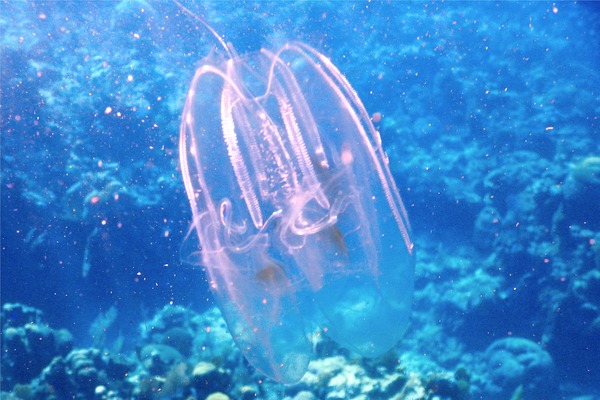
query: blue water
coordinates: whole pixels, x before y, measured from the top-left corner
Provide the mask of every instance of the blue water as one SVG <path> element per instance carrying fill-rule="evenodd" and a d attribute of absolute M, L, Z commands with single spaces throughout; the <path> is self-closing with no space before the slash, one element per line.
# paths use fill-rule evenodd
<path fill-rule="evenodd" d="M 410 323 L 392 356 L 406 372 L 418 373 L 426 390 L 443 398 L 600 398 L 600 154 L 600 9 L 596 3 L 500 2 L 405 3 L 406 2 L 184 2 L 186 7 L 209 23 L 242 56 L 262 48 L 275 49 L 290 40 L 302 41 L 330 58 L 357 91 L 381 136 L 391 172 L 410 216 L 416 255 L 415 291 Z M 143 365 L 142 347 L 161 341 L 148 332 L 183 326 L 198 342 L 207 326 L 192 324 L 195 315 L 212 311 L 214 301 L 203 268 L 180 261 L 192 218 L 179 164 L 178 140 L 184 101 L 194 73 L 218 42 L 202 25 L 173 2 L 1 2 L 1 96 L 2 210 L 1 299 L 3 310 L 2 391 L 9 392 L 18 383 L 40 388 L 49 381 L 42 372 L 54 356 L 67 357 L 70 351 L 15 345 L 34 322 L 55 331 L 66 328 L 73 336 L 71 348 L 108 350 L 133 360 L 129 376 L 173 375 L 179 369 L 153 370 Z M 229 395 L 236 399 L 235 388 L 245 382 L 231 360 L 238 356 L 218 354 L 232 379 Z M 326 343 L 317 352 L 321 358 L 340 354 L 349 364 L 353 355 Z M 114 383 L 102 383 L 125 399 L 144 397 Z M 282 398 L 284 390 L 264 383 L 258 397 Z M 468 380 L 469 392 L 439 389 L 445 373 L 457 388 Z M 318 398 L 331 394 L 327 381 L 305 387 Z M 196 346 L 189 353 L 176 346 L 190 366 L 204 359 Z M 383 379 L 369 361 L 361 361 L 369 378 Z M 186 309 L 178 319 L 162 308 L 168 304 Z M 44 315 L 20 312 L 15 303 L 39 309 Z M 92 392 L 76 385 L 73 389 L 83 399 Z M 250 367 L 247 380 L 263 382 Z M 181 380 L 181 396 L 191 389 Z M 368 386 L 363 382 L 345 396 Z M 285 389 L 291 399 L 296 389 Z"/>

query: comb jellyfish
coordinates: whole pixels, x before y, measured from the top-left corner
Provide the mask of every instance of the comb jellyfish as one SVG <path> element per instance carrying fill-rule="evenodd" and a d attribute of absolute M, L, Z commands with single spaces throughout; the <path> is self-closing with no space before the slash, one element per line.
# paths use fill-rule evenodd
<path fill-rule="evenodd" d="M 303 377 L 313 353 L 312 334 L 318 328 L 341 345 L 367 357 L 378 356 L 392 348 L 402 336 L 409 317 L 413 288 L 413 246 L 406 212 L 391 175 L 379 135 L 354 89 L 329 59 L 306 44 L 295 42 L 287 43 L 275 52 L 264 49 L 248 55 L 237 55 L 232 47 L 221 42 L 225 51 L 213 51 L 195 73 L 184 107 L 180 133 L 180 162 L 185 186 L 193 214 L 192 227 L 198 238 L 193 256 L 207 271 L 209 284 L 235 342 L 249 362 L 264 374 L 279 382 L 294 383 Z"/>

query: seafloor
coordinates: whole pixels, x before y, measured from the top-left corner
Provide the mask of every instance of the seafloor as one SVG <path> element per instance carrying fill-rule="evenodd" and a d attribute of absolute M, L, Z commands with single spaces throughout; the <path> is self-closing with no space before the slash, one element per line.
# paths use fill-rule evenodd
<path fill-rule="evenodd" d="M 191 218 L 178 164 L 177 143 L 183 102 L 195 69 L 217 43 L 204 27 L 173 2 L 124 1 L 119 2 L 1 1 L 1 82 L 2 222 L 1 287 L 2 313 L 1 399 L 476 399 L 509 400 L 600 399 L 600 22 L 600 9 L 595 2 L 212 2 L 184 4 L 211 24 L 241 55 L 263 48 L 275 48 L 288 40 L 304 41 L 330 58 L 354 86 L 369 112 L 383 115 L 378 125 L 394 178 L 410 215 L 416 252 L 415 293 L 410 325 L 398 346 L 380 359 L 362 359 L 323 337 L 314 344 L 317 357 L 300 383 L 286 387 L 264 378 L 241 357 L 213 303 L 202 269 L 181 262 L 179 256 Z"/>

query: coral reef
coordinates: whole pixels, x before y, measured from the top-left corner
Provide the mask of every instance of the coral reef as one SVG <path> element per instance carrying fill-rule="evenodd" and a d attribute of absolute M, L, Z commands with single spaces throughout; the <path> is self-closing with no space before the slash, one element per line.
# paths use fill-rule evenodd
<path fill-rule="evenodd" d="M 508 399 L 517 392 L 521 393 L 522 398 L 541 399 L 556 399 L 560 398 L 558 390 L 554 363 L 550 355 L 537 344 L 522 338 L 511 337 L 498 340 L 492 343 L 481 356 L 481 373 L 474 385 L 480 385 L 478 395 L 483 398 L 495 400 Z"/>
<path fill-rule="evenodd" d="M 65 356 L 73 347 L 72 336 L 66 329 L 52 329 L 45 321 L 43 311 L 21 304 L 6 303 L 2 307 L 1 315 L 2 335 L 2 355 L 1 362 L 2 372 L 2 390 L 9 390 L 17 384 L 27 383 L 36 376 L 56 357 Z"/>
<path fill-rule="evenodd" d="M 585 225 L 587 229 L 596 230 L 600 230 L 600 157 L 596 156 L 589 156 L 580 160 L 571 166 L 563 188 L 564 203 L 564 218 L 571 224 Z"/>
<path fill-rule="evenodd" d="M 94 348 L 76 349 L 65 355 L 58 355 L 51 360 L 31 379 L 22 381 L 13 387 L 11 393 L 3 392 L 3 398 L 46 400 L 69 398 L 103 400 L 136 399 L 204 399 L 208 398 L 259 399 L 375 399 L 432 399 L 465 400 L 469 390 L 469 376 L 463 368 L 453 374 L 436 367 L 440 372 L 423 378 L 418 372 L 408 372 L 394 351 L 374 361 L 336 351 L 332 341 L 326 347 L 338 355 L 323 356 L 311 362 L 308 372 L 298 384 L 286 386 L 264 379 L 246 363 L 226 331 L 219 333 L 218 327 L 225 323 L 216 308 L 201 315 L 181 307 L 166 306 L 148 321 L 140 325 L 141 342 L 136 355 L 117 355 Z M 177 329 L 178 334 L 198 326 L 209 336 L 208 327 L 217 327 L 214 333 L 219 340 L 202 340 L 203 346 L 184 347 L 191 352 L 185 356 L 170 345 L 152 342 L 152 340 L 163 343 L 169 338 L 167 333 Z M 30 319 L 21 314 L 14 314 L 13 324 Z M 42 315 L 38 310 L 26 309 L 32 317 L 38 318 Z M 412 362 L 407 361 L 408 365 L 418 366 L 420 361 Z M 6 307 L 11 310 L 22 308 Z"/>
<path fill-rule="evenodd" d="M 31 384 L 36 388 L 34 398 L 47 399 L 53 397 L 47 395 L 50 393 L 57 398 L 70 398 L 93 399 L 98 393 L 107 398 L 118 393 L 122 396 L 131 392 L 131 385 L 124 379 L 134 367 L 133 363 L 127 359 L 115 358 L 103 354 L 97 349 L 76 349 L 64 357 L 55 358 L 44 370 L 38 379 Z"/>

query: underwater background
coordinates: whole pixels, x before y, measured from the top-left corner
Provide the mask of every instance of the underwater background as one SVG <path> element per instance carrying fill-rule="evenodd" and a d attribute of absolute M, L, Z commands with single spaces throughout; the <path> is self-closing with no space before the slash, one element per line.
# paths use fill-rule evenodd
<path fill-rule="evenodd" d="M 328 56 L 355 88 L 369 113 L 382 115 L 377 124 L 396 184 L 409 212 L 416 252 L 415 293 L 409 327 L 397 347 L 380 359 L 362 359 L 325 338 L 314 345 L 318 355 L 299 384 L 285 386 L 266 379 L 249 365 L 234 346 L 208 288 L 203 269 L 182 262 L 179 255 L 192 218 L 178 163 L 179 124 L 185 98 L 196 67 L 218 44 L 207 30 L 173 1 L 131 1 L 1 1 L 1 288 L 2 318 L 1 395 L 3 399 L 422 399 L 600 399 L 600 2 L 182 2 L 203 19 L 241 54 L 278 47 L 289 40 L 300 40 Z"/>

